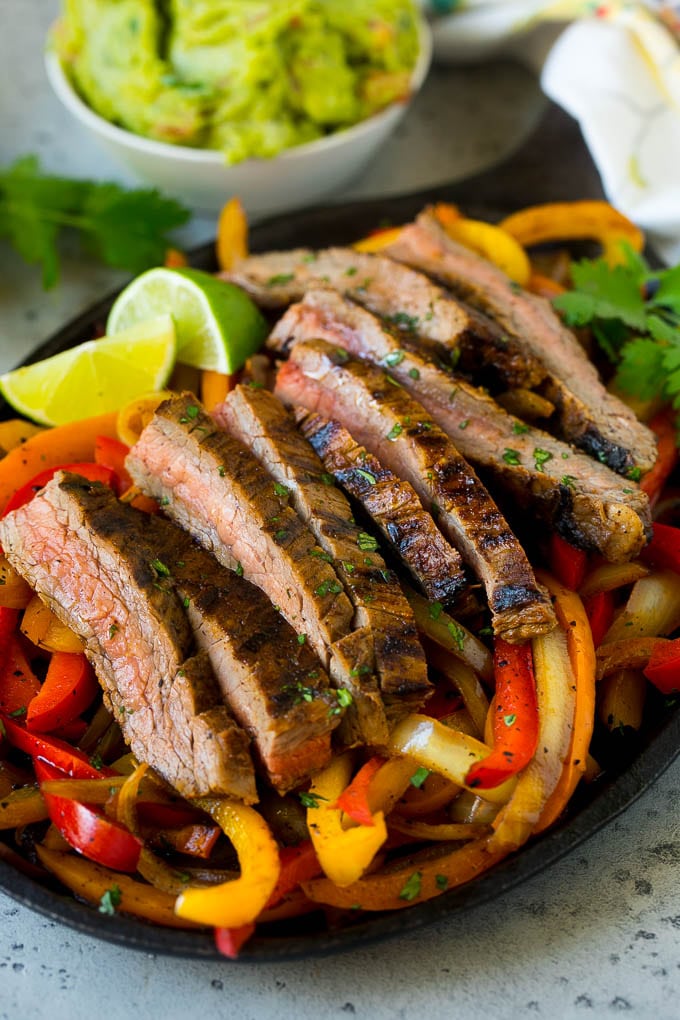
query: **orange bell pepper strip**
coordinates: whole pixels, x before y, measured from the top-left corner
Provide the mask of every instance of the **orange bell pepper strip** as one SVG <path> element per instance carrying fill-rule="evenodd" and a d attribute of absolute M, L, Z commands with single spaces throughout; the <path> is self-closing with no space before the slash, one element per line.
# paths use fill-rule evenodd
<path fill-rule="evenodd" d="M 678 462 L 678 442 L 675 424 L 675 412 L 669 409 L 659 412 L 650 422 L 649 426 L 656 435 L 658 452 L 656 461 L 651 470 L 644 475 L 640 482 L 640 487 L 648 496 L 652 506 L 656 503 L 663 488 Z"/>
<path fill-rule="evenodd" d="M 51 656 L 44 682 L 38 693 L 29 704 L 26 720 L 27 729 L 36 732 L 50 732 L 67 724 L 79 716 L 88 708 L 100 690 L 99 685 L 90 664 L 82 653 L 54 652 Z"/>
<path fill-rule="evenodd" d="M 24 609 L 33 597 L 33 591 L 24 579 L 10 564 L 5 556 L 0 555 L 0 607 L 12 609 Z M 0 662 L 2 655 L 2 651 L 0 647 Z"/>
<path fill-rule="evenodd" d="M 505 218 L 498 226 L 511 235 L 524 247 L 547 242 L 594 239 L 602 245 L 604 256 L 611 265 L 623 262 L 621 242 L 625 241 L 637 252 L 643 251 L 645 235 L 632 222 L 605 201 L 597 200 L 548 203 L 525 208 Z"/>
<path fill-rule="evenodd" d="M 219 217 L 217 230 L 216 251 L 218 265 L 221 270 L 229 270 L 241 259 L 245 258 L 248 253 L 248 224 L 244 210 L 238 198 L 232 197 L 223 207 Z"/>
<path fill-rule="evenodd" d="M 31 785 L 13 791 L 0 799 L 0 830 L 14 829 L 26 825 L 45 820 L 49 817 L 47 806 L 38 786 Z"/>
<path fill-rule="evenodd" d="M 229 374 L 208 370 L 202 370 L 200 378 L 200 401 L 209 413 L 226 399 L 227 394 L 236 386 L 238 379 L 238 373 Z"/>
<path fill-rule="evenodd" d="M 375 824 L 368 800 L 368 792 L 372 779 L 384 763 L 385 759 L 375 756 L 367 761 L 361 768 L 338 798 L 333 806 L 341 811 L 358 824 L 371 826 Z"/>
<path fill-rule="evenodd" d="M 531 645 L 512 645 L 497 637 L 494 648 L 494 657 L 496 682 L 495 705 L 493 716 L 493 750 L 488 757 L 472 766 L 466 775 L 466 786 L 477 791 L 497 786 L 529 764 L 535 752 L 538 736 L 538 717 Z"/>
<path fill-rule="evenodd" d="M 171 247 L 166 250 L 164 261 L 164 266 L 167 268 L 182 268 L 188 266 L 188 260 L 183 251 Z"/>
<path fill-rule="evenodd" d="M 83 650 L 84 642 L 76 633 L 66 626 L 44 602 L 35 594 L 24 611 L 20 627 L 22 633 L 36 646 L 52 652 L 62 652 L 79 653 Z"/>
<path fill-rule="evenodd" d="M 0 660 L 0 711 L 16 718 L 26 715 L 32 702 L 41 690 L 41 684 L 32 669 L 15 631 L 16 625 L 10 619 L 13 629 L 7 645 L 7 650 Z M 16 610 L 0 610 L 0 646 L 4 645 L 2 629 L 7 623 L 6 613 L 16 613 Z"/>
<path fill-rule="evenodd" d="M 0 456 L 3 456 L 11 450 L 23 444 L 32 436 L 40 432 L 44 431 L 44 427 L 32 423 L 20 418 L 13 418 L 0 423 Z"/>
<path fill-rule="evenodd" d="M 174 912 L 175 897 L 125 875 L 103 867 L 81 856 L 50 849 L 36 844 L 36 852 L 43 866 L 78 897 L 100 908 L 105 912 L 103 901 L 107 894 L 111 910 L 135 916 L 163 926 L 178 928 L 193 928 L 197 926 L 176 916 Z"/>
<path fill-rule="evenodd" d="M 542 811 L 534 832 L 542 831 L 554 822 L 564 810 L 586 769 L 588 754 L 594 727 L 596 687 L 595 679 L 596 659 L 592 632 L 584 605 L 579 596 L 566 588 L 547 574 L 540 572 L 536 575 L 553 596 L 555 610 L 560 627 L 566 635 L 568 653 L 575 682 L 575 701 L 569 750 L 559 779 Z"/>
<path fill-rule="evenodd" d="M 179 895 L 175 904 L 175 913 L 181 918 L 221 928 L 236 928 L 252 923 L 267 903 L 278 881 L 280 870 L 278 849 L 266 822 L 253 808 L 231 800 L 216 800 L 198 799 L 197 804 L 214 818 L 232 843 L 238 856 L 241 873 L 239 878 L 215 886 L 203 888 L 188 888 Z"/>
<path fill-rule="evenodd" d="M 383 812 L 376 812 L 372 817 L 372 826 L 362 825 L 344 829 L 342 825 L 342 811 L 334 806 L 338 798 L 347 787 L 351 776 L 351 755 L 345 754 L 336 757 L 329 765 L 314 776 L 309 792 L 305 796 L 308 807 L 307 814 L 307 824 L 314 849 L 325 874 L 339 886 L 348 885 L 357 880 L 370 865 L 375 855 L 388 837 Z"/>
<path fill-rule="evenodd" d="M 579 589 L 584 581 L 588 563 L 588 558 L 586 552 L 573 546 L 557 533 L 551 533 L 549 559 L 551 571 L 563 585 L 575 591 Z"/>
<path fill-rule="evenodd" d="M 43 431 L 29 438 L 25 443 L 9 452 L 0 462 L 0 507 L 4 508 L 15 491 L 32 480 L 38 472 L 67 463 L 93 461 L 95 440 L 98 435 L 107 435 L 115 438 L 117 413 L 113 412 L 105 415 L 80 420 Z"/>
<path fill-rule="evenodd" d="M 353 248 L 357 251 L 363 253 L 379 253 L 392 243 L 397 240 L 401 232 L 402 227 L 392 227 L 378 229 L 372 232 L 366 237 L 354 243 Z"/>
<path fill-rule="evenodd" d="M 566 289 L 562 284 L 548 276 L 537 272 L 533 268 L 525 289 L 538 296 L 551 300 L 561 294 L 565 293 Z"/>

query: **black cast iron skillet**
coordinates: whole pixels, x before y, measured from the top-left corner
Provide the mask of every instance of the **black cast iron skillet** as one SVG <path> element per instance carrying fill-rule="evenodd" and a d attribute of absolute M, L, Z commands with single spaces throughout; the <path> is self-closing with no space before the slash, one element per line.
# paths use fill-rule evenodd
<path fill-rule="evenodd" d="M 680 711 L 653 694 L 642 732 L 623 744 L 603 779 L 577 792 L 565 817 L 548 831 L 471 883 L 422 904 L 388 914 L 363 914 L 330 928 L 321 913 L 269 927 L 244 946 L 239 961 L 250 962 L 312 957 L 362 945 L 418 928 L 493 899 L 557 861 L 625 809 L 671 764 L 680 748 Z M 599 179 L 574 122 L 554 107 L 550 107 L 532 139 L 503 165 L 463 182 L 408 195 L 321 208 L 279 217 L 252 230 L 252 250 L 339 244 L 355 239 L 384 222 L 404 223 L 430 201 L 454 201 L 470 215 L 493 220 L 516 208 L 539 201 L 602 197 Z M 56 885 L 40 883 L 0 859 L 0 888 L 18 902 L 84 933 L 136 950 L 185 957 L 209 959 L 218 957 L 211 934 L 164 929 L 118 915 L 110 917 L 58 890 Z M 91 337 L 93 329 L 105 323 L 113 294 L 74 320 L 34 352 L 30 360 L 44 358 Z M 204 269 L 215 269 L 212 245 L 195 251 L 191 264 Z"/>

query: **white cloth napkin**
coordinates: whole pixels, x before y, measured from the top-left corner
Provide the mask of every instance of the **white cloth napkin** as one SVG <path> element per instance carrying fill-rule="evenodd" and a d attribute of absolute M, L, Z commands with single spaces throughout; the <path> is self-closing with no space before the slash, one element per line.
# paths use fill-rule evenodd
<path fill-rule="evenodd" d="M 608 2 L 541 2 L 537 0 L 470 0 L 462 3 L 451 0 L 430 0 L 430 10 L 441 15 L 446 6 L 454 13 L 434 20 L 435 52 L 443 60 L 475 59 L 506 51 L 541 69 L 541 84 L 546 93 L 579 121 L 584 137 L 601 174 L 605 191 L 610 201 L 643 228 L 662 257 L 669 261 L 680 262 L 680 17 L 680 4 Z"/>

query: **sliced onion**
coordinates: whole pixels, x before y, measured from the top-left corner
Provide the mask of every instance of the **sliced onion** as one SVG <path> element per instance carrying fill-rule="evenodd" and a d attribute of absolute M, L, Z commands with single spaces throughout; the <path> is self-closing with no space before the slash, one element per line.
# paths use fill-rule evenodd
<path fill-rule="evenodd" d="M 623 613 L 618 616 L 604 637 L 603 644 L 640 637 L 663 636 L 670 634 L 680 626 L 680 575 L 670 571 L 651 573 L 637 581 L 634 585 Z"/>
<path fill-rule="evenodd" d="M 649 569 L 643 564 L 638 561 L 632 561 L 625 563 L 606 563 L 596 568 L 587 575 L 579 593 L 583 599 L 599 593 L 612 591 L 636 582 L 649 574 Z"/>

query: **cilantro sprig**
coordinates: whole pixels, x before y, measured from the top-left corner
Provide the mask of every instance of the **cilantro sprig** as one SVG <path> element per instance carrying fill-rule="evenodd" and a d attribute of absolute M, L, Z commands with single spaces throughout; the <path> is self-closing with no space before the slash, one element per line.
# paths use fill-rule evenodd
<path fill-rule="evenodd" d="M 43 173 L 36 156 L 27 156 L 18 160 L 8 168 L 0 169 L 0 238 L 6 239 L 27 262 L 41 266 L 45 290 L 52 287 L 58 282 L 59 270 L 58 238 L 65 229 L 77 231 L 88 251 L 109 266 L 137 273 L 162 263 L 170 242 L 168 234 L 188 221 L 190 214 L 182 205 L 152 189 L 128 190 L 116 184 L 64 178 Z"/>
<path fill-rule="evenodd" d="M 554 298 L 554 305 L 562 313 L 568 326 L 589 326 L 601 350 L 615 367 L 615 383 L 625 393 L 645 401 L 661 396 L 671 401 L 676 409 L 680 409 L 680 266 L 664 270 L 654 270 L 642 255 L 636 253 L 627 243 L 622 243 L 623 263 L 612 267 L 602 258 L 581 260 L 572 266 L 573 290 Z"/>

